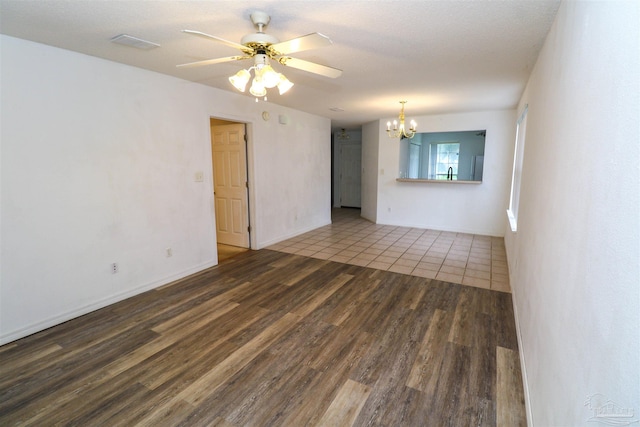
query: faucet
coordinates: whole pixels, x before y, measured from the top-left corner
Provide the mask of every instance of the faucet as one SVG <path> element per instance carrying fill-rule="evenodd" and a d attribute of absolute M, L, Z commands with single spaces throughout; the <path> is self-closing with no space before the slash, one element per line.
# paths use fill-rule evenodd
<path fill-rule="evenodd" d="M 450 167 L 449 166 L 447 176 L 447 180 L 453 180 L 453 169 L 454 168 Z"/>

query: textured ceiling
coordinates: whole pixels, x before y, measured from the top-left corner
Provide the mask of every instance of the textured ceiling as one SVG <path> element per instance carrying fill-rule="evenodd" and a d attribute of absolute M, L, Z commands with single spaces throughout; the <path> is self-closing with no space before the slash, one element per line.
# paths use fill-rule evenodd
<path fill-rule="evenodd" d="M 51 45 L 174 76 L 229 91 L 235 91 L 226 79 L 241 68 L 248 68 L 248 61 L 219 64 L 195 68 L 176 68 L 177 64 L 238 54 L 236 50 L 228 46 L 183 33 L 182 29 L 198 30 L 238 43 L 244 34 L 256 32 L 248 17 L 255 10 L 265 11 L 272 17 L 266 32 L 282 41 L 313 32 L 319 32 L 331 38 L 333 46 L 298 53 L 291 56 L 342 69 L 344 74 L 335 80 L 283 66 L 275 66 L 296 85 L 283 97 L 270 89 L 269 102 L 331 118 L 333 128 L 354 128 L 369 121 L 397 117 L 400 99 L 407 100 L 407 116 L 511 108 L 517 103 L 559 6 L 558 0 L 512 1 L 325 1 L 110 1 L 70 0 L 24 1 L 0 0 L 0 33 Z M 160 44 L 160 48 L 145 51 L 110 43 L 110 38 L 123 33 Z"/>

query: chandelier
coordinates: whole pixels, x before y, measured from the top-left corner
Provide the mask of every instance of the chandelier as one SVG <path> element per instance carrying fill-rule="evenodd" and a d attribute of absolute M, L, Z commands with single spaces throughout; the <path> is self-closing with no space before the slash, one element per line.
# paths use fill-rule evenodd
<path fill-rule="evenodd" d="M 342 140 L 346 140 L 350 139 L 350 135 L 347 133 L 345 128 L 342 128 L 340 134 L 338 134 L 338 139 Z"/>
<path fill-rule="evenodd" d="M 405 124 L 404 105 L 408 101 L 399 101 L 401 104 L 401 110 L 399 116 L 399 125 L 397 120 L 393 120 L 393 129 L 391 122 L 387 122 L 387 127 L 386 131 L 391 138 L 406 138 L 410 139 L 414 137 L 416 132 L 417 124 L 415 120 L 411 120 L 409 129 L 406 131 Z"/>
<path fill-rule="evenodd" d="M 258 98 L 262 97 L 266 102 L 267 98 L 267 89 L 277 87 L 280 95 L 288 91 L 293 85 L 284 75 L 275 71 L 271 66 L 269 62 L 269 56 L 265 53 L 257 53 L 254 57 L 254 65 L 248 69 L 242 69 L 228 79 L 234 87 L 240 91 L 244 92 L 248 83 L 251 78 L 251 72 L 253 69 L 254 76 L 249 92 L 256 97 L 256 102 L 258 102 Z"/>

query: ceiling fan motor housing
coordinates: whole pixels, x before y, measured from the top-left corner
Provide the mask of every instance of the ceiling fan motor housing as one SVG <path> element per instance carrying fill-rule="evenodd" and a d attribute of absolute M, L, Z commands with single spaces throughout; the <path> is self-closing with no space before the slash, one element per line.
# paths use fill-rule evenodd
<path fill-rule="evenodd" d="M 274 44 L 279 43 L 279 41 L 276 37 L 263 33 L 256 33 L 252 34 L 248 34 L 241 38 L 241 44 L 247 46 L 251 44 L 261 45 L 268 46 Z"/>
<path fill-rule="evenodd" d="M 274 44 L 279 43 L 279 39 L 273 36 L 264 33 L 264 29 L 270 23 L 270 17 L 267 13 L 259 11 L 254 11 L 250 16 L 252 22 L 259 32 L 245 35 L 241 40 L 241 44 L 246 46 L 250 45 L 267 46 Z"/>

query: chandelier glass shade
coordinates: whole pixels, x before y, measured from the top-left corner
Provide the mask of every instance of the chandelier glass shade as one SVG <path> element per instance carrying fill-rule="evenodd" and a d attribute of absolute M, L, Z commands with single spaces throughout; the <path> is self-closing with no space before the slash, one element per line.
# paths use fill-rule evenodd
<path fill-rule="evenodd" d="M 249 92 L 257 98 L 263 97 L 266 101 L 267 89 L 277 87 L 280 95 L 285 93 L 294 85 L 284 75 L 275 71 L 269 63 L 269 57 L 265 54 L 255 54 L 254 65 L 248 69 L 243 69 L 239 71 L 228 79 L 234 87 L 240 91 L 244 92 L 248 83 L 251 78 L 251 72 L 253 69 L 254 75 Z"/>
<path fill-rule="evenodd" d="M 387 123 L 387 127 L 386 131 L 391 138 L 406 138 L 410 139 L 414 137 L 416 132 L 417 126 L 416 120 L 411 120 L 409 129 L 407 130 L 405 126 L 405 122 L 404 105 L 408 101 L 400 101 L 401 105 L 401 110 L 399 116 L 399 121 L 394 119 L 393 123 L 389 121 Z"/>
<path fill-rule="evenodd" d="M 338 134 L 338 139 L 343 140 L 348 140 L 350 139 L 350 135 L 347 133 L 345 128 L 342 128 L 340 134 Z"/>

